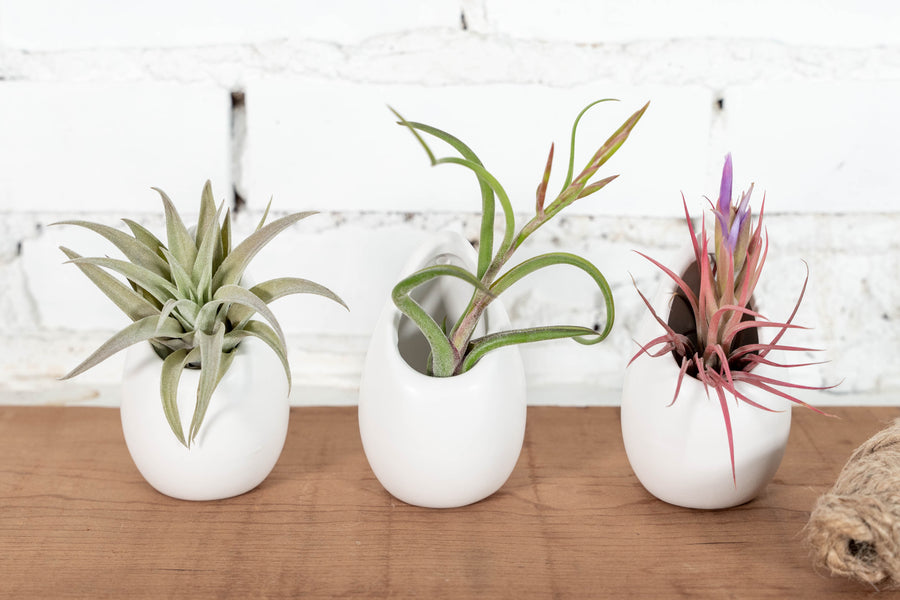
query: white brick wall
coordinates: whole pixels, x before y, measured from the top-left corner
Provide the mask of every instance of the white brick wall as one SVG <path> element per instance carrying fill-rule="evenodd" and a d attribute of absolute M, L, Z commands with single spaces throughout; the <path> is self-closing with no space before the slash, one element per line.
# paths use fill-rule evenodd
<path fill-rule="evenodd" d="M 474 30 L 506 34 L 519 38 L 588 43 L 627 43 L 641 40 L 685 38 L 691 39 L 715 37 L 736 40 L 769 39 L 791 44 L 818 46 L 865 46 L 900 43 L 900 33 L 895 26 L 900 18 L 900 6 L 884 0 L 866 0 L 849 3 L 838 0 L 794 0 L 787 2 L 776 0 L 760 0 L 750 3 L 739 0 L 693 0 L 689 2 L 667 2 L 660 0 L 634 0 L 627 2 L 572 0 L 564 2 L 524 3 L 513 0 L 485 0 L 479 18 L 473 18 Z"/>
<path fill-rule="evenodd" d="M 588 349 L 564 341 L 525 349 L 535 403 L 617 403 L 623 365 L 634 349 L 632 339 L 645 316 L 628 274 L 652 292 L 659 276 L 633 249 L 664 259 L 676 256 L 686 242 L 679 198 L 684 191 L 696 216 L 704 208 L 703 194 L 715 195 L 723 154 L 734 152 L 736 181 L 766 190 L 771 251 L 762 291 L 774 317 L 788 313 L 803 276 L 802 258 L 810 264 L 810 288 L 798 320 L 815 328 L 797 335 L 795 342 L 825 348 L 828 364 L 798 372 L 801 382 L 843 382 L 836 392 L 809 396 L 817 404 L 856 402 L 899 404 L 900 365 L 890 359 L 900 351 L 898 283 L 900 208 L 900 116 L 900 9 L 891 2 L 730 1 L 513 3 L 506 0 L 279 2 L 156 2 L 150 7 L 104 1 L 0 0 L 0 315 L 0 342 L 16 351 L 0 354 L 0 403 L 118 403 L 115 384 L 121 364 L 115 359 L 69 383 L 55 381 L 125 321 L 59 252 L 61 243 L 85 254 L 114 252 L 98 237 L 72 227 L 48 227 L 53 221 L 78 216 L 116 225 L 126 215 L 160 231 L 159 200 L 149 186 L 163 187 L 187 214 L 195 209 L 202 182 L 212 178 L 217 197 L 232 203 L 234 188 L 244 201 L 235 226 L 246 233 L 272 195 L 275 211 L 315 209 L 323 212 L 290 229 L 259 258 L 255 273 L 260 278 L 289 273 L 326 283 L 350 303 L 350 314 L 320 298 L 285 298 L 274 306 L 288 334 L 295 379 L 294 403 L 352 402 L 368 335 L 408 252 L 434 229 L 450 228 L 475 236 L 479 201 L 472 175 L 450 165 L 432 169 L 412 137 L 395 125 L 385 105 L 456 134 L 470 144 L 506 187 L 525 218 L 551 141 L 558 145 L 554 184 L 561 182 L 571 119 L 591 99 L 612 96 L 623 101 L 598 107 L 583 120 L 577 165 L 631 112 L 650 99 L 652 106 L 624 149 L 606 168 L 621 179 L 539 233 L 521 256 L 559 249 L 584 253 L 605 271 L 617 296 L 617 327 L 608 342 Z M 560 267 L 514 287 L 504 298 L 517 325 L 543 324 L 560 312 L 567 322 L 591 324 L 598 314 L 597 297 L 584 279 Z"/>
<path fill-rule="evenodd" d="M 260 0 L 249 2 L 230 0 L 160 0 L 151 4 L 116 2 L 112 0 L 86 0 L 75 3 L 56 0 L 8 0 L 3 2 L 0 24 L 0 40 L 7 45 L 28 50 L 49 51 L 83 48 L 150 47 L 185 47 L 251 43 L 294 38 L 354 43 L 370 38 L 397 33 L 411 28 L 454 27 L 460 18 L 459 6 L 447 0 L 416 1 L 412 0 L 392 0 L 383 4 L 348 0 L 331 0 L 327 3 L 310 1 Z"/>
<path fill-rule="evenodd" d="M 161 187 L 174 197 L 199 197 L 199 190 L 207 177 L 223 182 L 229 181 L 230 94 L 209 85 L 176 85 L 169 83 L 67 83 L 0 81 L 0 129 L 3 133 L 0 148 L 0 211 L 19 212 L 45 211 L 69 214 L 88 211 L 103 211 L 115 215 L 123 211 L 157 210 L 158 204 L 138 200 L 139 195 L 152 199 L 146 192 L 153 185 Z"/>
<path fill-rule="evenodd" d="M 506 84 L 435 87 L 347 83 L 324 80 L 264 80 L 247 84 L 247 139 L 243 172 L 244 192 L 254 206 L 264 205 L 272 193 L 293 205 L 325 210 L 476 211 L 481 206 L 476 179 L 462 167 L 448 165 L 432 169 L 423 150 L 411 135 L 400 128 L 385 105 L 389 104 L 410 120 L 434 125 L 464 140 L 502 184 L 519 210 L 533 207 L 535 189 L 543 172 L 551 142 L 556 143 L 556 163 L 551 188 L 557 191 L 564 178 L 572 121 L 590 100 L 615 96 L 619 101 L 598 105 L 583 118 L 577 142 L 576 168 L 580 169 L 614 130 L 649 99 L 652 105 L 625 148 L 604 167 L 604 174 L 624 174 L 602 194 L 572 206 L 570 214 L 681 214 L 678 190 L 697 197 L 703 190 L 712 98 L 706 89 L 688 86 L 674 88 L 597 85 L 557 88 L 527 84 Z M 445 157 L 452 151 L 445 144 L 425 138 L 434 151 Z M 646 163 L 654 166 L 652 177 L 637 175 Z"/>

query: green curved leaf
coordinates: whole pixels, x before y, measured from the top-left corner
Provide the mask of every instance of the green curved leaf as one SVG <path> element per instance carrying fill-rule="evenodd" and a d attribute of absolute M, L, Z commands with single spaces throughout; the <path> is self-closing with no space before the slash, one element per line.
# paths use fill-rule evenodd
<path fill-rule="evenodd" d="M 192 268 L 196 257 L 197 249 L 195 241 L 184 224 L 175 206 L 163 190 L 154 187 L 153 189 L 161 196 L 164 206 L 168 244 L 168 249 L 175 257 L 184 269 L 189 272 Z"/>
<path fill-rule="evenodd" d="M 171 271 L 171 279 L 173 280 L 178 291 L 177 297 L 185 297 L 195 301 L 199 301 L 190 275 L 181 264 L 168 250 L 164 249 L 163 252 L 170 265 Z"/>
<path fill-rule="evenodd" d="M 198 224 L 198 239 L 201 240 L 191 274 L 191 279 L 197 294 L 199 304 L 208 301 L 212 294 L 211 288 L 214 257 L 217 249 L 221 250 L 220 246 L 221 240 L 218 229 L 218 212 L 215 212 L 205 225 L 205 230 L 201 230 Z"/>
<path fill-rule="evenodd" d="M 443 377 L 452 375 L 460 358 L 460 354 L 449 341 L 443 329 L 410 295 L 415 288 L 437 277 L 450 276 L 466 281 L 478 289 L 490 295 L 490 291 L 476 278 L 463 268 L 453 265 L 433 265 L 416 272 L 403 279 L 393 288 L 392 299 L 397 308 L 416 324 L 427 340 L 431 349 L 434 376 Z"/>
<path fill-rule="evenodd" d="M 108 240 L 120 250 L 128 260 L 163 277 L 169 277 L 169 268 L 165 261 L 160 258 L 153 246 L 149 247 L 137 239 L 113 227 L 81 220 L 68 220 L 56 222 L 51 225 L 71 225 L 86 228 L 100 235 Z"/>
<path fill-rule="evenodd" d="M 252 234 L 230 252 L 214 275 L 212 288 L 217 289 L 230 284 L 235 284 L 239 282 L 248 264 L 257 253 L 278 234 L 295 223 L 316 213 L 313 210 L 309 212 L 295 213 L 275 220 Z"/>
<path fill-rule="evenodd" d="M 206 180 L 201 195 L 201 199 L 196 232 L 196 247 L 200 248 L 210 232 L 215 230 L 218 223 L 218 213 L 215 203 L 210 180 Z"/>
<path fill-rule="evenodd" d="M 138 223 L 130 219 L 124 218 L 122 220 L 129 228 L 136 239 L 156 254 L 162 259 L 164 259 L 162 250 L 165 246 L 153 233 Z"/>
<path fill-rule="evenodd" d="M 221 257 L 217 257 L 214 266 L 214 273 L 218 270 L 224 260 L 232 251 L 232 232 L 230 210 L 230 208 L 226 210 L 220 234 L 221 238 L 222 253 Z"/>
<path fill-rule="evenodd" d="M 167 280 L 144 268 L 126 261 L 102 257 L 81 257 L 68 261 L 76 265 L 89 264 L 110 269 L 119 273 L 148 292 L 162 304 L 171 297 L 179 295 L 177 289 Z"/>
<path fill-rule="evenodd" d="M 158 324 L 158 319 L 156 315 L 151 315 L 143 318 L 130 324 L 107 340 L 85 360 L 61 379 L 69 379 L 83 372 L 105 360 L 116 353 L 128 347 L 137 343 L 159 337 L 165 337 L 180 338 L 184 332 L 178 322 L 170 317 L 160 328 Z"/>
<path fill-rule="evenodd" d="M 236 304 L 248 308 L 264 317 L 271 325 L 276 332 L 281 343 L 285 345 L 285 338 L 275 316 L 264 302 L 257 296 L 248 290 L 237 285 L 226 285 L 216 291 L 212 300 L 204 305 L 198 314 L 197 323 L 198 329 L 204 331 L 210 331 L 219 325 L 216 315 L 220 306 L 227 304 Z"/>
<path fill-rule="evenodd" d="M 222 377 L 229 367 L 233 359 L 233 353 L 223 354 L 224 332 L 225 328 L 222 323 L 217 323 L 212 334 L 207 334 L 201 331 L 197 332 L 199 344 L 201 366 L 196 403 L 189 430 L 188 439 L 189 444 L 194 442 L 204 419 L 213 393 Z"/>
<path fill-rule="evenodd" d="M 490 186 L 500 203 L 504 213 L 505 221 L 505 226 L 503 239 L 497 252 L 497 256 L 504 256 L 512 245 L 515 233 L 515 217 L 511 203 L 505 190 L 496 178 L 481 165 L 472 161 L 455 157 L 446 157 L 437 160 L 434 164 L 456 164 L 472 170 L 480 180 Z"/>
<path fill-rule="evenodd" d="M 184 328 L 193 330 L 196 324 L 198 311 L 196 303 L 191 300 L 186 298 L 178 299 L 172 298 L 165 303 L 159 313 L 159 321 L 160 325 L 171 315 L 178 319 Z M 185 306 L 187 310 L 175 310 L 184 308 Z"/>
<path fill-rule="evenodd" d="M 260 299 L 257 295 L 248 290 L 237 285 L 227 285 L 215 291 L 214 300 L 227 302 L 233 304 L 242 305 L 253 309 L 266 319 L 275 331 L 282 344 L 286 344 L 284 335 L 275 316 L 264 301 Z"/>
<path fill-rule="evenodd" d="M 329 298 L 349 310 L 343 300 L 326 287 L 306 279 L 287 277 L 265 281 L 252 287 L 249 291 L 259 297 L 266 305 L 282 297 L 294 294 L 314 294 Z M 229 321 L 235 324 L 245 323 L 252 315 L 254 311 L 244 306 L 233 306 L 229 312 Z"/>
<path fill-rule="evenodd" d="M 270 198 L 269 202 L 268 202 L 263 214 L 254 231 L 259 231 L 264 225 L 270 211 L 271 206 L 272 202 L 272 198 Z"/>
<path fill-rule="evenodd" d="M 477 176 L 482 198 L 482 218 L 480 228 L 477 269 L 476 273 L 478 278 L 482 278 L 489 267 L 491 261 L 493 249 L 493 232 L 495 211 L 493 190 L 487 182 Z M 416 122 L 407 122 L 395 109 L 388 107 L 400 120 L 400 124 L 409 128 L 428 154 L 433 166 L 436 164 L 435 157 L 428 146 L 415 130 L 420 130 L 446 142 L 459 152 L 466 159 L 479 165 L 484 165 L 477 156 L 469 147 L 456 137 L 446 132 L 431 126 Z"/>
<path fill-rule="evenodd" d="M 598 336 L 597 332 L 589 328 L 577 326 L 550 326 L 506 331 L 487 335 L 471 341 L 462 364 L 460 372 L 465 372 L 469 370 L 486 354 L 491 351 L 505 346 L 565 338 L 576 338 L 587 336 Z M 599 342 L 602 338 L 595 340 Z M 593 341 L 589 343 L 597 343 Z"/>
<path fill-rule="evenodd" d="M 199 349 L 195 348 L 189 352 L 185 349 L 181 349 L 172 353 L 164 359 L 161 370 L 160 395 L 165 416 L 172 431 L 184 447 L 189 447 L 184 435 L 177 403 L 177 391 L 181 376 L 186 364 L 199 357 Z"/>
<path fill-rule="evenodd" d="M 99 267 L 85 263 L 74 263 L 89 279 L 133 321 L 156 314 L 160 311 L 141 295 Z M 72 250 L 60 246 L 61 251 L 71 260 L 83 258 Z"/>
<path fill-rule="evenodd" d="M 529 259 L 510 269 L 491 286 L 492 294 L 499 295 L 520 279 L 542 268 L 560 264 L 567 264 L 580 269 L 588 274 L 598 286 L 604 299 L 606 311 L 606 323 L 604 329 L 600 332 L 596 332 L 599 336 L 598 341 L 606 338 L 611 330 L 614 322 L 615 312 L 614 302 L 611 290 L 604 276 L 595 265 L 585 258 L 573 254 L 560 252 L 554 252 L 537 256 Z"/>
<path fill-rule="evenodd" d="M 229 352 L 235 349 L 242 339 L 252 336 L 261 340 L 267 344 L 276 354 L 282 364 L 288 384 L 289 391 L 292 385 L 292 379 L 289 364 L 287 358 L 286 349 L 281 343 L 277 335 L 273 329 L 261 321 L 254 320 L 250 320 L 240 329 L 233 330 L 225 335 L 223 350 Z"/>
<path fill-rule="evenodd" d="M 322 296 L 330 299 L 349 310 L 348 307 L 342 299 L 328 288 L 324 286 L 306 279 L 289 277 L 284 277 L 266 281 L 254 286 L 250 290 L 267 304 L 281 297 L 294 294 L 313 294 Z"/>

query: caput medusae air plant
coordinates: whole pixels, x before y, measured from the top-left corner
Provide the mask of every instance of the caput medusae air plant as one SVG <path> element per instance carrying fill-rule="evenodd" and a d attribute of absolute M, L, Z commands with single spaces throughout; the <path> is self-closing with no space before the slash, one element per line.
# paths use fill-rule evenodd
<path fill-rule="evenodd" d="M 246 267 L 261 249 L 277 235 L 313 212 L 294 213 L 266 224 L 268 206 L 254 233 L 233 248 L 230 209 L 220 222 L 222 207 L 216 208 L 210 184 L 208 180 L 202 191 L 198 224 L 189 231 L 170 199 L 162 190 L 154 188 L 162 198 L 166 223 L 166 244 L 137 222 L 123 218 L 132 235 L 109 226 L 78 220 L 57 223 L 83 227 L 98 233 L 119 249 L 127 260 L 104 257 L 83 257 L 65 247 L 60 248 L 78 268 L 133 321 L 106 342 L 63 379 L 74 377 L 121 350 L 138 343 L 149 342 L 162 361 L 160 388 L 162 408 L 173 432 L 181 443 L 189 448 L 198 433 L 215 389 L 234 359 L 236 349 L 244 338 L 255 337 L 266 343 L 280 359 L 290 387 L 290 373 L 283 332 L 267 304 L 286 295 L 302 293 L 318 294 L 344 305 L 343 301 L 327 288 L 308 280 L 290 277 L 272 279 L 247 288 L 242 283 Z M 200 369 L 200 377 L 190 429 L 185 437 L 179 415 L 176 395 L 181 374 L 184 368 Z M 110 274 L 107 270 L 121 275 L 128 284 Z M 266 322 L 252 318 L 257 312 Z"/>
<path fill-rule="evenodd" d="M 394 304 L 417 325 L 429 343 L 431 351 L 429 371 L 433 376 L 446 377 L 469 371 L 486 352 L 509 345 L 570 337 L 583 344 L 594 344 L 606 338 L 613 324 L 614 306 L 611 291 L 603 275 L 590 261 L 570 253 L 552 252 L 529 259 L 500 274 L 513 254 L 532 233 L 573 202 L 597 192 L 615 179 L 616 175 L 593 181 L 594 176 L 622 145 L 646 110 L 646 105 L 629 117 L 595 153 L 582 171 L 573 178 L 574 146 L 578 124 L 588 108 L 606 100 L 597 100 L 580 112 L 572 128 L 568 172 L 559 194 L 548 204 L 544 205 L 555 150 L 552 144 L 542 178 L 536 190 L 535 215 L 517 232 L 513 208 L 506 191 L 468 146 L 450 134 L 428 125 L 407 121 L 394 111 L 400 123 L 408 128 L 421 144 L 433 165 L 453 164 L 468 168 L 478 179 L 482 200 L 482 216 L 478 246 L 477 271 L 473 273 L 461 267 L 443 264 L 429 266 L 400 281 L 392 291 Z M 473 339 L 476 326 L 490 302 L 516 282 L 539 269 L 558 264 L 567 264 L 582 270 L 595 281 L 605 299 L 605 327 L 600 331 L 578 326 L 551 326 L 496 332 Z M 436 277 L 454 277 L 473 285 L 474 291 L 467 308 L 449 328 L 437 323 L 409 294 L 416 288 Z M 432 136 L 449 144 L 460 155 L 437 158 L 419 132 Z M 494 229 L 495 201 L 500 203 L 504 219 L 503 237 L 494 253 Z"/>
<path fill-rule="evenodd" d="M 762 228 L 764 200 L 754 229 L 749 201 L 754 185 L 732 202 L 732 159 L 730 154 L 725 158 L 718 201 L 711 206 L 715 221 L 714 247 L 710 253 L 704 217 L 699 235 L 694 229 L 686 203 L 683 197 L 685 215 L 692 243 L 695 263 L 699 273 L 699 285 L 692 286 L 687 281 L 687 273 L 679 275 L 647 255 L 639 253 L 661 269 L 677 285 L 671 308 L 674 313 L 677 303 L 687 304 L 694 327 L 678 332 L 657 314 L 645 296 L 638 290 L 640 297 L 664 330 L 663 334 L 643 345 L 631 360 L 644 353 L 657 358 L 671 353 L 681 367 L 672 402 L 676 402 L 684 376 L 693 376 L 714 392 L 720 405 L 728 438 L 733 475 L 736 481 L 732 428 L 727 395 L 760 410 L 773 410 L 745 396 L 736 385 L 742 382 L 821 413 L 822 411 L 804 403 L 786 390 L 791 389 L 825 389 L 829 388 L 800 385 L 758 374 L 754 370 L 760 365 L 783 368 L 799 367 L 819 363 L 787 364 L 774 362 L 769 355 L 774 352 L 813 352 L 808 348 L 784 345 L 781 341 L 787 330 L 800 328 L 793 321 L 805 293 L 808 273 L 792 312 L 784 322 L 771 321 L 755 310 L 753 295 L 760 278 L 768 248 L 768 241 Z M 757 334 L 762 328 L 776 331 L 769 342 L 761 342 Z"/>

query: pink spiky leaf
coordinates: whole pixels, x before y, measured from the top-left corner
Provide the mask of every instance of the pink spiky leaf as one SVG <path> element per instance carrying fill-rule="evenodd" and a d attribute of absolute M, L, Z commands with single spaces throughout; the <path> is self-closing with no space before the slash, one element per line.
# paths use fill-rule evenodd
<path fill-rule="evenodd" d="M 667 275 L 671 278 L 678 287 L 685 295 L 694 313 L 697 314 L 698 306 L 697 297 L 687 284 L 683 280 L 670 269 L 658 261 L 639 251 L 634 251 L 639 255 L 645 258 L 663 271 Z"/>

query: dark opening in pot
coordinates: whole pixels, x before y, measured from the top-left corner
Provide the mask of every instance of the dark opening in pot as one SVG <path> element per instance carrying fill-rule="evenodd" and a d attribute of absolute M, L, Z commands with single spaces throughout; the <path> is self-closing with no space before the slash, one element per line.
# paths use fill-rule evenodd
<path fill-rule="evenodd" d="M 439 324 L 447 330 L 453 327 L 459 317 L 465 310 L 472 295 L 472 286 L 468 283 L 452 277 L 440 277 L 429 281 L 419 286 L 411 293 L 411 297 Z M 431 351 L 427 340 L 414 322 L 405 315 L 401 315 L 398 327 L 398 351 L 410 367 L 423 374 L 429 374 L 428 369 Z M 454 254 L 444 253 L 435 257 L 430 264 L 451 264 L 466 268 L 467 264 Z M 485 311 L 474 332 L 475 337 L 483 336 L 490 318 Z"/>
<path fill-rule="evenodd" d="M 691 353 L 699 347 L 696 325 L 696 319 L 692 309 L 684 293 L 676 287 L 668 316 L 667 323 L 676 333 L 684 335 L 689 339 Z M 680 277 L 697 296 L 699 294 L 700 282 L 700 271 L 696 260 L 692 262 Z M 758 328 L 752 328 L 740 332 L 736 337 L 732 348 L 738 348 L 745 345 L 759 343 Z M 749 364 L 744 358 L 729 362 L 730 370 L 735 371 L 744 370 Z M 695 365 L 691 364 L 685 373 L 696 378 L 697 370 Z M 682 357 L 673 350 L 672 355 L 677 364 L 681 365 Z M 752 310 L 754 309 L 754 301 L 752 296 L 747 306 Z M 752 320 L 752 316 L 744 314 L 741 320 L 745 321 Z"/>

